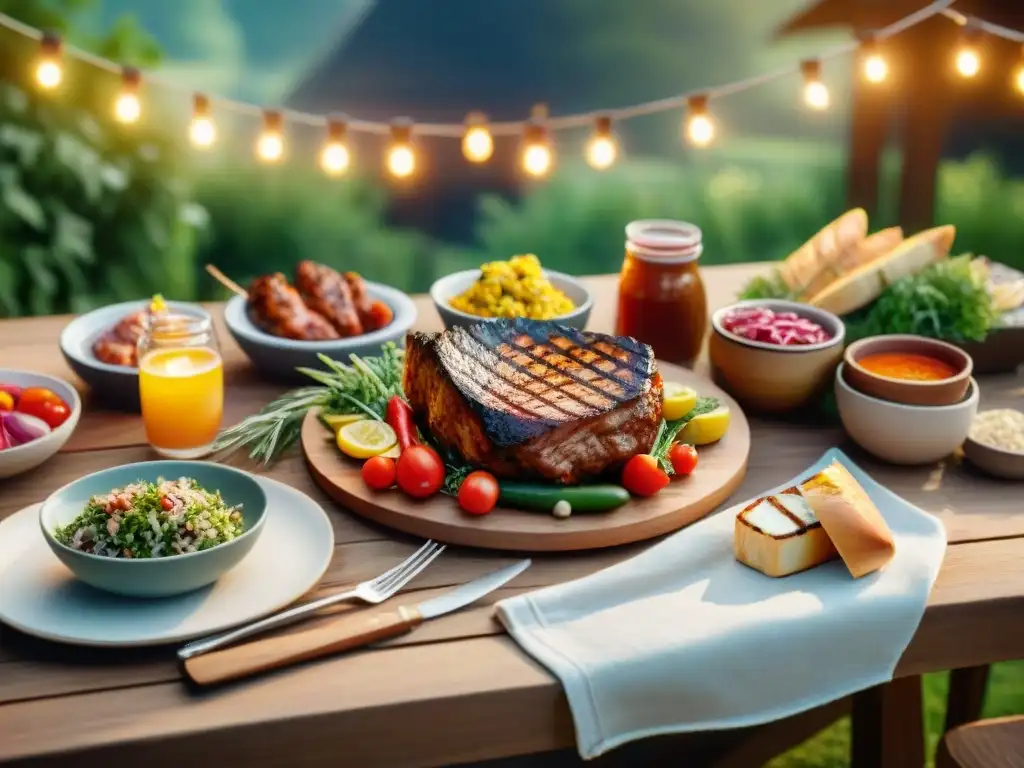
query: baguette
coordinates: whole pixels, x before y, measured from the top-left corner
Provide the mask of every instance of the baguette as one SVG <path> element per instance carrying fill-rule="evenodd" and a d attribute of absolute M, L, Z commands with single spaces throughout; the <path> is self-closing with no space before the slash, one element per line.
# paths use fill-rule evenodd
<path fill-rule="evenodd" d="M 836 558 L 838 554 L 828 535 L 797 487 L 792 487 L 779 494 L 757 499 L 738 514 L 734 525 L 734 555 L 738 561 L 771 577 L 782 577 L 806 570 Z"/>
<path fill-rule="evenodd" d="M 866 238 L 868 227 L 868 216 L 862 208 L 850 210 L 828 224 L 782 262 L 779 268 L 779 274 L 791 292 L 798 294 L 803 293 L 808 285 L 821 273 L 824 266 L 839 260 L 842 253 L 853 248 Z"/>
<path fill-rule="evenodd" d="M 865 265 L 869 264 L 890 252 L 903 242 L 903 230 L 899 227 L 890 227 L 871 234 L 865 239 L 847 249 L 836 252 L 836 259 L 823 263 L 818 274 L 809 281 L 798 295 L 798 300 L 806 300 L 818 294 L 835 281 Z"/>
<path fill-rule="evenodd" d="M 845 467 L 836 461 L 801 485 L 799 491 L 820 522 L 853 577 L 858 578 L 883 568 L 895 555 L 895 544 L 891 533 L 882 515 L 861 486 Z"/>
<path fill-rule="evenodd" d="M 914 274 L 931 264 L 948 256 L 955 237 L 955 227 L 948 225 L 923 231 L 905 240 L 893 250 L 834 281 L 807 301 L 810 305 L 841 315 L 846 315 L 875 301 L 891 283 L 903 277 Z"/>

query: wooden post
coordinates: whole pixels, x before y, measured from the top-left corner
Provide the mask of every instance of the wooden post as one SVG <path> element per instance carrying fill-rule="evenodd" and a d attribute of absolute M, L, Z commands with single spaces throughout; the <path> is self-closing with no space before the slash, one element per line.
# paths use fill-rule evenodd
<path fill-rule="evenodd" d="M 855 694 L 853 700 L 851 768 L 924 768 L 925 759 L 922 681 L 920 675 L 894 679 L 888 683 Z"/>
<path fill-rule="evenodd" d="M 863 75 L 864 53 L 860 50 L 855 57 L 852 88 L 852 103 L 850 133 L 850 147 L 848 161 L 846 202 L 847 208 L 864 208 L 872 219 L 877 213 L 882 155 L 888 135 L 892 86 L 885 82 L 876 84 L 866 81 Z M 884 48 L 879 51 L 885 55 Z"/>

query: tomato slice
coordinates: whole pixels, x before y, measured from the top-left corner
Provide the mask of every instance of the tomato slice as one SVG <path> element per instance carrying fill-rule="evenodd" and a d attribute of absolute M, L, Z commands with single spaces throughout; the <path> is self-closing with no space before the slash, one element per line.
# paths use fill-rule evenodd
<path fill-rule="evenodd" d="M 16 404 L 16 410 L 41 419 L 52 429 L 59 427 L 70 415 L 70 408 L 58 395 L 51 390 L 41 387 L 30 387 L 23 390 Z"/>
<path fill-rule="evenodd" d="M 670 478 L 659 466 L 657 461 L 653 456 L 646 454 L 639 454 L 629 459 L 623 470 L 622 483 L 627 490 L 636 495 L 645 497 L 655 495 L 670 483 Z"/>

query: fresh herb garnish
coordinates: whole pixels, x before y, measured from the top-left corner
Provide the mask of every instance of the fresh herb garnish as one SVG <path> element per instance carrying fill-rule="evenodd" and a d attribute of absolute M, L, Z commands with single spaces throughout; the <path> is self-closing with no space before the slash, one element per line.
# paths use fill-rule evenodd
<path fill-rule="evenodd" d="M 699 397 L 694 407 L 684 416 L 677 420 L 661 422 L 651 453 L 665 472 L 671 475 L 674 471 L 671 463 L 668 458 L 669 451 L 680 431 L 695 417 L 712 412 L 720 406 L 720 401 L 713 397 Z"/>
<path fill-rule="evenodd" d="M 744 287 L 739 296 L 740 300 L 769 299 L 776 299 L 795 300 L 796 296 L 786 283 L 777 269 L 773 269 L 768 276 L 757 276 L 751 279 Z"/>
<path fill-rule="evenodd" d="M 441 492 L 451 496 L 457 496 L 462 483 L 469 474 L 473 471 L 473 467 L 463 464 L 450 464 L 446 463 L 445 467 L 446 473 L 444 484 L 441 490 Z"/>
<path fill-rule="evenodd" d="M 350 355 L 351 365 L 346 365 L 321 354 L 319 358 L 328 370 L 300 368 L 299 371 L 323 386 L 296 389 L 271 402 L 258 413 L 221 432 L 212 449 L 214 453 L 229 454 L 244 448 L 250 448 L 249 457 L 268 465 L 299 440 L 303 418 L 309 409 L 318 408 L 325 413 L 357 413 L 368 418 L 383 420 L 388 399 L 395 395 L 402 395 L 402 378 L 405 352 L 391 342 L 382 347 L 380 356 L 363 358 L 355 355 Z"/>

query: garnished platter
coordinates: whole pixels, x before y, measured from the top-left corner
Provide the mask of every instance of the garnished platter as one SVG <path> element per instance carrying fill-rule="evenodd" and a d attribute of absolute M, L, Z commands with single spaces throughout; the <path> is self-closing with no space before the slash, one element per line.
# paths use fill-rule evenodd
<path fill-rule="evenodd" d="M 334 433 L 332 418 L 345 409 L 377 413 L 382 434 L 404 433 L 402 426 L 390 433 L 391 410 L 377 403 L 346 408 L 309 409 L 302 422 L 301 443 L 314 482 L 343 506 L 373 521 L 404 532 L 457 545 L 516 551 L 571 551 L 616 546 L 664 535 L 706 516 L 728 498 L 745 475 L 750 445 L 749 425 L 735 400 L 709 381 L 688 369 L 654 360 L 649 348 L 630 339 L 580 332 L 564 326 L 546 327 L 515 322 L 505 326 L 486 323 L 471 329 L 452 329 L 441 335 L 411 335 L 403 356 L 401 396 L 409 408 L 421 446 L 444 456 L 445 489 L 418 500 L 385 482 L 375 491 L 360 460 L 345 455 L 345 425 Z M 687 415 L 694 420 L 727 409 L 730 417 L 724 436 L 699 445 L 699 464 L 647 491 L 630 480 L 629 463 L 640 454 L 654 463 L 656 455 L 665 468 L 669 446 L 686 442 Z M 604 441 L 604 450 L 614 452 L 633 432 L 641 449 L 626 448 L 605 463 L 575 452 L 573 461 L 545 463 L 553 441 L 578 439 L 582 429 L 585 441 Z M 457 486 L 472 469 L 492 470 L 501 489 L 497 506 L 471 514 Z M 572 512 L 562 516 L 547 503 L 506 505 L 505 500 L 521 493 L 572 499 Z M 700 395 L 670 422 L 662 407 L 679 390 Z M 600 495 L 618 491 L 622 499 L 615 509 L 589 510 L 586 494 Z M 446 449 L 456 442 L 474 447 L 474 459 L 461 467 Z M 399 390 L 394 376 L 380 375 L 385 402 L 391 403 Z M 606 386 L 614 401 L 601 411 L 599 387 Z M 398 486 L 403 489 L 402 458 L 398 460 Z M 525 425 L 509 414 L 531 414 Z M 620 426 L 608 425 L 618 411 L 623 417 Z M 643 375 L 631 383 L 628 368 Z M 573 407 L 586 416 L 564 416 Z M 649 357 L 634 361 L 632 352 Z M 456 398 L 466 395 L 467 408 Z M 515 379 L 523 390 L 508 385 Z M 547 419 L 536 417 L 547 408 Z M 371 361 L 379 375 L 379 360 Z"/>

